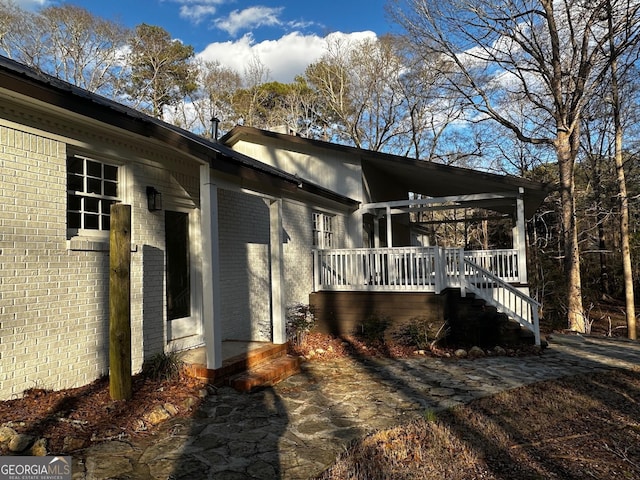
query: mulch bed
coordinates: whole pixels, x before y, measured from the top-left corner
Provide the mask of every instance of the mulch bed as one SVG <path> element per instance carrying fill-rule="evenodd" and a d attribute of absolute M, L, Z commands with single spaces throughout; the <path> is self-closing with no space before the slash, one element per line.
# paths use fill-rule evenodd
<path fill-rule="evenodd" d="M 68 453 L 105 440 L 119 438 L 133 438 L 148 435 L 157 427 L 145 420 L 145 416 L 155 408 L 169 403 L 175 407 L 178 415 L 187 415 L 196 410 L 206 392 L 206 384 L 185 375 L 171 380 L 153 380 L 143 375 L 133 377 L 133 399 L 125 401 L 113 401 L 110 396 L 108 378 L 104 378 L 82 387 L 57 391 L 46 390 L 35 388 L 25 391 L 23 397 L 8 401 L 0 402 L 0 426 L 7 426 L 18 432 L 45 439 L 47 451 L 55 454 Z M 356 336 L 337 337 L 318 333 L 309 333 L 301 346 L 289 346 L 289 353 L 315 361 L 323 361 L 351 356 L 368 357 L 405 358 L 418 355 L 438 357 L 451 357 L 453 349 L 435 348 L 424 351 L 402 343 L 368 341 Z M 0 443 L 0 455 L 8 453 L 7 446 Z M 522 350 L 511 354 L 523 354 Z"/>
<path fill-rule="evenodd" d="M 124 401 L 113 401 L 110 396 L 108 378 L 104 378 L 82 387 L 57 391 L 44 390 L 35 388 L 25 391 L 23 398 L 0 402 L 0 426 L 8 426 L 18 432 L 46 439 L 47 451 L 51 453 L 64 453 L 108 439 L 134 437 L 148 434 L 154 427 L 143 420 L 145 415 L 157 406 L 169 403 L 175 407 L 179 414 L 187 414 L 196 407 L 201 398 L 202 383 L 185 376 L 170 380 L 152 380 L 141 375 L 133 377 L 133 399 Z M 0 444 L 0 454 L 4 455 L 8 453 L 7 446 Z"/>

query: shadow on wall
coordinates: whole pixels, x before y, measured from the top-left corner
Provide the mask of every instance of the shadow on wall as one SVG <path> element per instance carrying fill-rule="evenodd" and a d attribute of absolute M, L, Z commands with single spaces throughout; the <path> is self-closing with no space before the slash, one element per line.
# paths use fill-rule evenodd
<path fill-rule="evenodd" d="M 220 249 L 220 284 L 222 302 L 221 315 L 223 319 L 222 330 L 222 340 L 266 340 L 270 338 L 258 338 L 262 329 L 258 325 L 263 324 L 270 328 L 270 296 L 269 249 L 270 231 L 268 207 L 262 198 L 246 194 L 220 189 L 218 193 Z"/>
<path fill-rule="evenodd" d="M 143 361 L 148 361 L 157 353 L 162 352 L 164 348 L 163 304 L 164 300 L 164 267 L 165 255 L 163 250 L 149 245 L 142 245 L 142 264 L 143 276 L 142 323 Z"/>

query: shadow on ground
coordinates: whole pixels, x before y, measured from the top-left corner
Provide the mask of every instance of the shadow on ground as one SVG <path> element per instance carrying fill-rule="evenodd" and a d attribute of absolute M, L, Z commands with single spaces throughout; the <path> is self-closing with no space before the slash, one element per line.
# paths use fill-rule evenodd
<path fill-rule="evenodd" d="M 619 429 L 621 434 L 638 436 L 637 421 L 631 430 L 626 430 L 640 414 L 640 384 L 627 385 L 624 375 L 617 376 L 615 384 L 599 382 L 614 367 L 632 368 L 640 359 L 637 344 L 604 344 L 570 340 L 565 344 L 554 344 L 541 355 L 518 358 L 498 357 L 470 360 L 422 358 L 400 359 L 374 358 L 361 355 L 325 362 L 306 362 L 301 373 L 275 386 L 249 394 L 241 394 L 225 387 L 214 390 L 191 419 L 169 422 L 158 440 L 142 453 L 138 463 L 148 466 L 151 478 L 280 479 L 307 479 L 319 477 L 349 445 L 373 432 L 421 421 L 427 412 L 439 412 L 438 419 L 473 458 L 481 459 L 480 469 L 465 478 L 583 478 L 603 472 L 588 463 L 590 451 L 579 451 L 588 437 L 563 438 L 564 425 L 545 424 L 540 427 L 556 429 L 558 441 L 571 442 L 578 463 L 549 454 L 548 445 L 536 442 L 534 432 L 524 430 L 522 425 L 489 409 L 449 409 L 517 387 L 584 373 L 589 381 L 568 383 L 572 397 L 576 417 L 588 424 L 589 416 L 598 416 L 599 406 L 606 404 L 612 417 L 599 420 Z M 509 407 L 537 413 L 535 389 L 525 389 L 521 401 Z M 404 478 L 378 464 L 369 474 L 358 478 Z M 617 443 L 603 447 L 611 458 L 638 454 Z M 508 447 L 504 438 L 512 439 Z"/>

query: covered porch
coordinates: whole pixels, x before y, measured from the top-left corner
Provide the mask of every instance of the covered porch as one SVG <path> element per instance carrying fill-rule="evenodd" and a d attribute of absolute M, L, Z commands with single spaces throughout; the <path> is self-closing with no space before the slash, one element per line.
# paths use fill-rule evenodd
<path fill-rule="evenodd" d="M 318 249 L 313 252 L 314 274 L 314 292 L 350 292 L 385 293 L 389 302 L 388 293 L 410 293 L 439 294 L 448 289 L 458 289 L 462 298 L 472 294 L 511 318 L 534 334 L 536 345 L 540 344 L 538 302 L 530 297 L 527 279 L 524 187 L 512 191 L 419 198 L 364 204 L 359 211 L 364 226 L 369 220 L 371 233 L 368 243 L 374 245 L 366 248 Z M 431 239 L 424 234 L 427 225 L 451 223 L 451 218 L 425 222 L 423 212 L 440 212 L 449 210 L 454 212 L 465 211 L 455 222 L 465 222 L 464 233 L 468 221 L 507 220 L 510 224 L 510 248 L 470 249 L 465 237 L 463 246 L 429 245 Z"/>

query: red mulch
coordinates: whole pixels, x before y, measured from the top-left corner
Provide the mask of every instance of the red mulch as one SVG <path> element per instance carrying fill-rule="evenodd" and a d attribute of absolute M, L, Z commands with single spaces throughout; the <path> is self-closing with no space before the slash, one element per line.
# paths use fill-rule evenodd
<path fill-rule="evenodd" d="M 170 403 L 178 409 L 178 414 L 187 414 L 189 410 L 196 408 L 200 400 L 199 392 L 205 387 L 202 383 L 185 376 L 169 381 L 155 381 L 138 374 L 133 379 L 133 399 L 124 401 L 114 401 L 110 399 L 108 378 L 104 378 L 82 387 L 57 391 L 34 389 L 27 390 L 22 398 L 0 402 L 0 426 L 9 426 L 19 433 L 23 433 L 46 439 L 48 453 L 65 453 L 106 439 L 134 437 L 147 434 L 155 428 L 143 420 L 144 415 L 157 406 Z M 7 446 L 0 443 L 0 454 L 7 454 Z M 68 443 L 65 447 L 65 437 Z"/>

